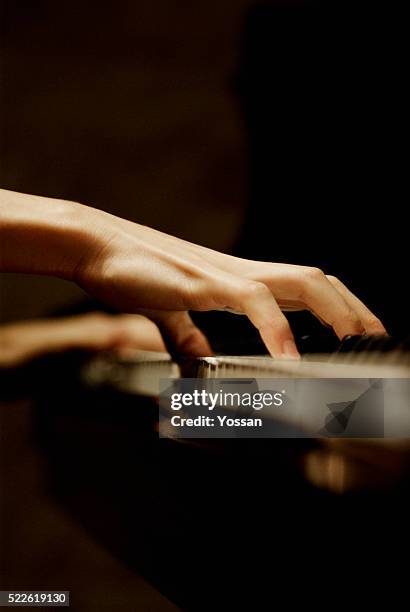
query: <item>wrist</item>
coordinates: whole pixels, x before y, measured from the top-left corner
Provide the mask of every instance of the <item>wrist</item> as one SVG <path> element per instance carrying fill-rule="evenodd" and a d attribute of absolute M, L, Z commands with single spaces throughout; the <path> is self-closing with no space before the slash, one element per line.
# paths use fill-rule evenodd
<path fill-rule="evenodd" d="M 4 271 L 54 275 L 69 280 L 75 280 L 78 269 L 104 244 L 104 224 L 99 220 L 104 214 L 97 210 L 74 202 L 35 196 L 0 190 L 0 212 L 2 245 L 0 251 L 0 269 Z"/>

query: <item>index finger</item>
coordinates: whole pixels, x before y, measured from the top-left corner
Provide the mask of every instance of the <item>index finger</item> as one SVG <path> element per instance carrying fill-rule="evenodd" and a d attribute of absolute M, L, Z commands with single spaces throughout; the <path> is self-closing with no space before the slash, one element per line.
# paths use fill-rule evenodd
<path fill-rule="evenodd" d="M 270 290 L 264 283 L 241 278 L 229 275 L 225 275 L 223 280 L 216 288 L 216 297 L 219 303 L 223 308 L 233 310 L 245 314 L 258 330 L 262 339 L 271 355 L 276 357 L 296 359 L 299 355 L 290 326 Z"/>

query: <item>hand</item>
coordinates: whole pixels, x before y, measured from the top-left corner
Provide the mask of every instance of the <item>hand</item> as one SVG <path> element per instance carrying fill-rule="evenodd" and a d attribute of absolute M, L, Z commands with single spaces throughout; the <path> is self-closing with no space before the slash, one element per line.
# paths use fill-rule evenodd
<path fill-rule="evenodd" d="M 0 270 L 56 275 L 76 282 L 92 295 L 124 312 L 145 314 L 159 326 L 169 351 L 175 356 L 182 354 L 205 356 L 211 354 L 211 349 L 206 339 L 190 319 L 189 310 L 203 311 L 223 309 L 245 314 L 258 330 L 269 352 L 274 356 L 296 358 L 298 354 L 291 330 L 282 310 L 308 309 L 324 323 L 332 327 L 340 339 L 349 334 L 383 334 L 386 330 L 372 312 L 337 279 L 315 268 L 240 259 L 202 247 L 80 204 L 0 190 L 0 228 L 3 242 L 0 252 Z"/>
<path fill-rule="evenodd" d="M 383 334 L 386 330 L 374 314 L 335 277 L 327 276 L 319 269 L 300 266 L 251 261 L 234 257 L 208 249 L 93 209 L 86 209 L 94 229 L 95 245 L 76 268 L 75 279 L 90 294 L 123 311 L 143 313 L 156 322 L 160 329 L 170 352 L 201 356 L 212 354 L 208 342 L 189 317 L 188 310 L 204 311 L 216 309 L 223 309 L 245 314 L 257 328 L 269 352 L 275 356 L 295 358 L 298 354 L 291 330 L 282 310 L 310 310 L 323 322 L 332 327 L 340 339 L 349 334 Z"/>
<path fill-rule="evenodd" d="M 39 356 L 49 353 L 71 349 L 81 349 L 94 351 L 111 349 L 116 350 L 122 350 L 127 348 L 156 351 L 165 351 L 165 347 L 158 329 L 153 323 L 144 317 L 137 315 L 122 315 L 114 316 L 102 313 L 94 312 L 71 317 L 45 319 L 9 324 L 0 327 L 0 367 L 14 367 Z"/>

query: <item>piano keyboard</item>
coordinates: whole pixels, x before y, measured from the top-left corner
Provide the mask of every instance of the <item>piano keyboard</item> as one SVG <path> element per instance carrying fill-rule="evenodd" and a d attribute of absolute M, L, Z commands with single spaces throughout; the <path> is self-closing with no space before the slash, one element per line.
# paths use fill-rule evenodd
<path fill-rule="evenodd" d="M 363 384 L 363 378 L 371 382 L 387 378 L 384 399 L 390 404 L 384 419 L 384 433 L 391 437 L 399 437 L 410 431 L 410 403 L 409 399 L 410 365 L 410 351 L 394 348 L 388 351 L 343 350 L 330 354 L 306 354 L 299 360 L 285 360 L 264 356 L 219 356 L 198 358 L 189 363 L 189 374 L 183 371 L 184 377 L 208 380 L 212 386 L 212 379 L 224 379 L 231 382 L 235 379 L 277 379 L 281 381 L 293 379 L 291 387 L 296 393 L 296 385 L 304 385 L 298 379 L 322 379 L 324 389 L 333 388 L 332 397 L 337 397 Z M 88 362 L 82 373 L 86 385 L 110 387 L 124 393 L 158 399 L 160 379 L 176 379 L 182 376 L 180 368 L 167 353 L 139 352 L 130 353 L 120 358 L 111 354 L 99 355 Z M 286 409 L 286 420 L 282 414 L 283 422 L 301 432 L 317 436 L 325 421 L 322 403 L 308 400 L 309 407 L 300 406 L 300 402 L 291 402 Z M 162 434 L 166 431 L 168 437 L 175 437 L 175 431 L 169 425 L 169 419 L 162 423 Z M 377 421 L 377 409 L 369 414 L 369 422 Z M 346 379 L 347 385 L 336 379 Z M 354 340 L 347 340 L 351 345 Z"/>
<path fill-rule="evenodd" d="M 368 338 L 357 339 L 351 338 L 344 342 L 351 344 L 356 343 L 357 350 L 347 351 L 342 342 L 340 352 L 329 354 L 306 354 L 299 361 L 276 359 L 266 356 L 220 356 L 199 358 L 189 363 L 189 376 L 203 378 L 364 378 L 410 378 L 410 351 L 395 347 L 390 351 L 376 350 L 362 350 L 363 344 L 371 342 Z M 167 353 L 155 353 L 144 351 L 136 351 L 120 357 L 109 354 L 103 354 L 93 358 L 86 364 L 82 374 L 85 383 L 93 386 L 108 385 L 124 392 L 152 397 L 157 397 L 159 393 L 159 379 L 178 378 L 182 375 L 180 368 Z M 388 342 L 386 338 L 379 342 Z"/>

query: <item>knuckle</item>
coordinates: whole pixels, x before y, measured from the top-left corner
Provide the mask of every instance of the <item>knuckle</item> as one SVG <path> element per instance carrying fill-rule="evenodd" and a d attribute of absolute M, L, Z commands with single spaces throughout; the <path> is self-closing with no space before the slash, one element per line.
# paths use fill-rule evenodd
<path fill-rule="evenodd" d="M 303 301 L 306 301 L 312 293 L 312 287 L 323 279 L 326 278 L 324 272 L 318 268 L 312 267 L 301 267 L 296 289 L 297 293 L 297 298 Z"/>
<path fill-rule="evenodd" d="M 324 272 L 319 268 L 317 267 L 304 267 L 303 270 L 303 275 L 307 280 L 316 281 L 323 279 L 325 276 Z"/>
<path fill-rule="evenodd" d="M 292 337 L 292 335 L 290 331 L 290 327 L 285 317 L 281 317 L 283 318 L 277 319 L 274 321 L 273 326 L 277 334 L 282 337 Z"/>
<path fill-rule="evenodd" d="M 199 330 L 192 325 L 192 328 L 188 328 L 184 330 L 181 330 L 179 341 L 179 345 L 182 350 L 187 352 L 197 343 L 200 336 Z"/>
<path fill-rule="evenodd" d="M 273 331 L 276 337 L 281 338 L 292 338 L 290 328 L 285 318 L 281 319 L 282 318 L 272 316 L 263 321 L 258 327 L 259 331 L 268 330 Z"/>
<path fill-rule="evenodd" d="M 347 325 L 353 329 L 357 331 L 363 331 L 363 325 L 360 319 L 356 313 L 351 309 L 350 310 L 349 308 L 344 317 L 344 320 Z"/>
<path fill-rule="evenodd" d="M 333 275 L 327 275 L 327 279 L 334 285 L 338 286 L 342 285 L 342 283 L 339 278 Z"/>
<path fill-rule="evenodd" d="M 259 281 L 247 280 L 248 281 L 241 282 L 239 286 L 239 292 L 245 300 L 255 300 L 260 299 L 264 297 L 268 294 L 270 294 L 270 292 L 266 285 Z"/>
<path fill-rule="evenodd" d="M 263 320 L 258 327 L 260 329 L 271 329 L 277 336 L 284 337 L 292 336 L 287 318 L 279 311 L 272 309 Z"/>
<path fill-rule="evenodd" d="M 366 326 L 366 327 L 369 331 L 373 331 L 375 333 L 383 333 L 384 331 L 384 327 L 381 321 L 375 316 L 369 316 L 364 322 Z"/>

